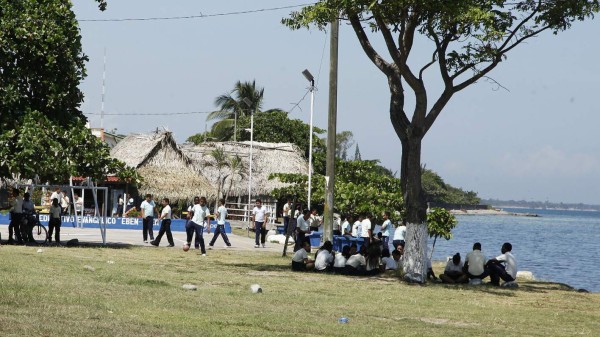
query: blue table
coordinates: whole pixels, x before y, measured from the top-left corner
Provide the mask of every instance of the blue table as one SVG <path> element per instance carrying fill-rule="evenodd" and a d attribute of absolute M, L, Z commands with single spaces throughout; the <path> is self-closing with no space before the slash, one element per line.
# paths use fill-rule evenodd
<path fill-rule="evenodd" d="M 357 238 L 349 236 L 339 236 L 335 235 L 337 236 L 333 236 L 333 250 L 340 252 L 342 251 L 343 246 L 347 245 L 350 246 L 354 243 L 356 243 L 358 251 L 360 248 L 364 243 L 364 239 L 362 238 Z"/>

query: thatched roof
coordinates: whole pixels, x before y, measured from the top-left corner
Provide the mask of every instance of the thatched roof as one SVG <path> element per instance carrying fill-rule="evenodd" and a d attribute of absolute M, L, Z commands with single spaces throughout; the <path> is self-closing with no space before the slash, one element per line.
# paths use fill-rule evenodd
<path fill-rule="evenodd" d="M 204 196 L 211 198 L 216 197 L 216 188 L 200 172 L 198 166 L 186 155 L 180 149 L 173 138 L 171 132 L 166 131 L 149 134 L 131 134 L 119 142 L 111 151 L 111 156 L 136 169 L 139 174 L 144 178 L 142 185 L 138 187 L 139 192 L 143 194 L 149 193 L 154 195 L 156 200 L 162 197 L 167 197 L 173 200 L 183 200 L 190 199 L 195 196 Z"/>
<path fill-rule="evenodd" d="M 296 145 L 289 143 L 275 143 L 253 142 L 252 189 L 252 195 L 268 195 L 273 189 L 288 186 L 277 179 L 268 180 L 270 173 L 294 173 L 307 174 L 308 163 L 301 151 Z M 225 154 L 232 156 L 238 155 L 244 162 L 245 168 L 243 177 L 237 176 L 231 185 L 230 196 L 245 196 L 248 192 L 248 167 L 250 147 L 250 142 L 209 142 L 198 145 L 188 143 L 180 145 L 181 149 L 202 168 L 202 172 L 214 185 L 218 179 L 219 173 L 215 166 L 206 165 L 207 162 L 215 163 L 211 153 L 214 149 L 222 148 Z M 228 177 L 225 184 L 226 190 L 229 186 L 230 181 Z"/>

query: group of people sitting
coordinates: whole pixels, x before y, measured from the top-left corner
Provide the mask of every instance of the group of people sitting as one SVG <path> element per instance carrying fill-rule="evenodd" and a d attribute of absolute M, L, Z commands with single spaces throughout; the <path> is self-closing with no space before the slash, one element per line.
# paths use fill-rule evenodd
<path fill-rule="evenodd" d="M 390 253 L 389 249 L 381 244 L 376 244 L 362 245 L 359 250 L 356 243 L 344 246 L 341 252 L 334 252 L 332 241 L 327 241 L 316 251 L 314 259 L 310 259 L 308 254 L 312 251 L 310 241 L 306 240 L 302 243 L 302 248 L 296 251 L 292 259 L 292 270 L 297 271 L 303 271 L 332 272 L 338 274 L 362 276 L 367 276 L 376 275 L 387 270 L 395 270 L 401 267 L 401 259 L 403 251 L 403 246 L 399 246 Z"/>
<path fill-rule="evenodd" d="M 500 286 L 500 278 L 504 281 L 504 286 L 511 286 L 515 284 L 517 269 L 517 262 L 512 252 L 512 245 L 507 242 L 502 245 L 501 252 L 502 254 L 494 258 L 487 260 L 481 250 L 481 244 L 478 242 L 473 245 L 473 250 L 468 253 L 463 263 L 460 254 L 456 253 L 453 257 L 449 259 L 445 268 L 444 273 L 439 276 L 442 282 L 451 284 L 462 283 L 480 284 L 483 279 L 489 276 L 492 285 Z"/>

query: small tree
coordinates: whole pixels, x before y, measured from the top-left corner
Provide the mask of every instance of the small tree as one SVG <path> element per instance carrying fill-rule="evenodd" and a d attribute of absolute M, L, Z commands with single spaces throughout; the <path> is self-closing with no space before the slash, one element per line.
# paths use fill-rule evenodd
<path fill-rule="evenodd" d="M 434 239 L 430 257 L 433 256 L 433 252 L 435 247 L 436 242 L 438 237 L 442 237 L 447 240 L 451 239 L 453 235 L 451 231 L 455 228 L 458 223 L 455 216 L 445 209 L 443 208 L 432 208 L 427 215 L 427 226 L 429 237 Z"/>

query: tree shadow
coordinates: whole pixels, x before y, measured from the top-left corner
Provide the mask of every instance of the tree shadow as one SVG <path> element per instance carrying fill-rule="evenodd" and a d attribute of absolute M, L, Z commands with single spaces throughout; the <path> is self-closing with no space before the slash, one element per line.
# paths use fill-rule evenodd
<path fill-rule="evenodd" d="M 278 271 L 276 272 L 285 271 L 291 271 L 291 265 L 260 264 L 242 263 L 223 263 L 223 266 L 227 266 L 234 267 L 256 271 Z"/>

